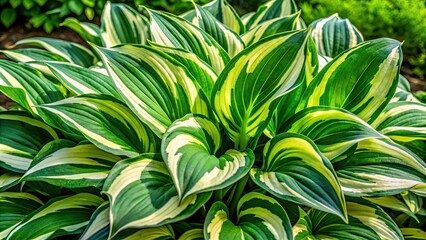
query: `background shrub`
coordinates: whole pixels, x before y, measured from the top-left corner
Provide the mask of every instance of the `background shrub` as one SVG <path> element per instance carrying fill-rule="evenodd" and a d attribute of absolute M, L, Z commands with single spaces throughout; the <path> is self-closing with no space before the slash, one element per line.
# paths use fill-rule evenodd
<path fill-rule="evenodd" d="M 348 18 L 362 33 L 367 40 L 382 37 L 387 37 L 396 39 L 400 41 L 404 41 L 403 47 L 405 60 L 414 66 L 413 70 L 417 75 L 424 76 L 426 72 L 426 20 L 426 12 L 425 1 L 419 0 L 301 0 L 299 5 L 302 9 L 302 17 L 308 24 L 319 18 L 326 17 L 337 12 L 343 18 Z"/>

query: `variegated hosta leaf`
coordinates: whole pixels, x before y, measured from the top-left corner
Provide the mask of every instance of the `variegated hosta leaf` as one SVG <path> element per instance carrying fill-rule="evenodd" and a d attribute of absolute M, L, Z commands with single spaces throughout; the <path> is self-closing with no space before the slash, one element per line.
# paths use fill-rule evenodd
<path fill-rule="evenodd" d="M 96 58 L 90 50 L 83 46 L 76 43 L 71 42 L 58 39 L 39 37 L 33 37 L 31 38 L 27 38 L 19 41 L 15 43 L 15 46 L 24 45 L 38 47 L 43 48 L 50 52 L 57 54 L 68 60 L 70 62 L 84 67 L 88 67 L 92 65 L 96 62 Z"/>
<path fill-rule="evenodd" d="M 386 196 L 382 197 L 364 197 L 364 199 L 366 199 L 382 207 L 388 208 L 392 210 L 402 212 L 408 215 L 413 218 L 418 222 L 418 220 L 414 212 L 412 212 L 406 204 L 395 196 Z"/>
<path fill-rule="evenodd" d="M 86 22 L 81 22 L 77 19 L 72 17 L 68 17 L 59 25 L 66 27 L 67 27 L 71 29 L 75 32 L 79 34 L 80 37 L 86 41 L 93 43 L 97 45 L 102 45 L 101 32 L 99 26 L 95 24 Z"/>
<path fill-rule="evenodd" d="M 53 140 L 58 139 L 57 133 L 49 126 L 42 122 L 32 118 L 26 112 L 8 111 L 0 112 L 0 166 L 13 172 L 24 173 L 28 168 L 32 160 L 44 145 Z"/>
<path fill-rule="evenodd" d="M 332 165 L 328 159 L 324 157 L 312 141 L 303 135 L 290 133 L 285 133 L 276 136 L 266 144 L 263 153 L 263 164 L 261 168 L 252 168 L 250 172 L 250 176 L 255 183 L 274 195 L 280 198 L 291 201 L 337 215 L 347 221 L 345 201 L 338 179 Z"/>
<path fill-rule="evenodd" d="M 411 89 L 409 81 L 403 76 L 404 75 L 399 74 L 398 88 L 399 88 L 405 91 L 410 92 L 411 92 Z"/>
<path fill-rule="evenodd" d="M 321 71 L 329 62 L 333 60 L 333 59 L 326 56 L 318 55 L 319 67 L 319 71 Z"/>
<path fill-rule="evenodd" d="M 426 181 L 426 165 L 422 160 L 409 150 L 389 140 L 372 138 L 361 141 L 355 146 L 354 152 L 344 159 L 334 162 L 334 166 L 341 183 L 342 188 L 346 195 L 359 196 L 386 196 L 398 194 Z"/>
<path fill-rule="evenodd" d="M 150 30 L 151 30 L 153 41 L 161 45 L 184 49 L 194 53 L 201 59 L 211 66 L 217 73 L 220 73 L 228 62 L 230 58 L 226 51 L 217 43 L 215 39 L 205 32 L 191 23 L 183 19 L 167 13 L 149 10 L 151 18 Z"/>
<path fill-rule="evenodd" d="M 42 49 L 29 48 L 25 48 L 23 49 L 1 50 L 0 52 L 4 54 L 9 58 L 15 61 L 19 62 L 23 62 L 44 61 L 55 61 L 68 62 L 68 60 L 61 56 L 55 53 L 50 52 Z"/>
<path fill-rule="evenodd" d="M 402 228 L 400 229 L 403 235 L 405 240 L 422 240 L 426 239 L 426 232 L 419 228 Z"/>
<path fill-rule="evenodd" d="M 0 192 L 2 192 L 16 185 L 19 181 L 22 176 L 22 174 L 13 172 L 2 172 L 0 168 Z"/>
<path fill-rule="evenodd" d="M 231 58 L 243 50 L 245 46 L 244 43 L 237 33 L 236 33 L 224 25 L 220 22 L 209 12 L 197 4 L 195 4 L 196 12 L 196 16 L 193 21 L 193 23 L 202 29 L 216 40 L 227 52 Z"/>
<path fill-rule="evenodd" d="M 279 33 L 289 31 L 296 30 L 297 22 L 300 17 L 300 10 L 299 12 L 286 16 L 272 19 L 264 22 L 251 29 L 242 35 L 241 37 L 245 44 L 248 46 L 258 41 L 263 38 Z"/>
<path fill-rule="evenodd" d="M 328 107 L 312 107 L 303 110 L 295 115 L 286 122 L 281 129 L 276 132 L 282 133 L 287 132 L 298 133 L 306 136 L 312 140 L 326 157 L 333 162 L 333 159 L 345 152 L 358 142 L 370 138 L 381 138 L 385 137 L 376 131 L 360 118 L 343 109 Z"/>
<path fill-rule="evenodd" d="M 394 95 L 390 102 L 390 103 L 395 102 L 403 101 L 412 102 L 420 102 L 411 92 L 407 91 L 406 91 L 402 89 L 398 86 Z"/>
<path fill-rule="evenodd" d="M 293 0 L 271 0 L 258 7 L 256 14 L 252 16 L 246 24 L 247 31 L 253 28 L 266 21 L 276 18 L 287 16 L 296 13 L 298 10 L 297 6 Z"/>
<path fill-rule="evenodd" d="M 86 226 L 93 212 L 99 205 L 103 203 L 103 199 L 94 195 L 86 193 L 81 193 L 71 196 L 63 196 L 51 199 L 45 204 L 25 217 L 8 235 L 8 239 L 51 239 L 57 237 L 82 233 Z"/>
<path fill-rule="evenodd" d="M 426 105 L 421 103 L 409 102 L 393 102 L 388 105 L 378 117 L 371 125 L 377 130 L 381 133 L 387 136 L 396 141 L 401 142 L 408 142 L 416 140 L 426 140 Z"/>
<path fill-rule="evenodd" d="M 409 191 L 406 191 L 401 193 L 402 198 L 404 202 L 408 207 L 411 212 L 416 213 L 420 212 L 422 208 L 423 204 L 423 197 L 419 196 L 414 193 Z M 424 182 L 423 184 L 425 184 Z"/>
<path fill-rule="evenodd" d="M 221 202 L 217 202 L 212 205 L 207 215 L 204 225 L 204 235 L 205 239 L 217 240 L 238 239 L 272 239 L 289 240 L 293 239 L 291 229 L 291 225 L 286 212 L 278 202 L 272 198 L 256 192 L 250 192 L 242 197 L 238 202 L 237 211 L 237 222 L 231 222 L 227 206 Z"/>
<path fill-rule="evenodd" d="M 355 46 L 363 41 L 363 36 L 355 26 L 347 19 L 343 19 L 339 17 L 337 13 L 329 17 L 320 19 L 315 21 L 311 24 L 313 28 L 312 35 L 313 39 L 316 44 L 319 54 L 333 58 L 342 52 Z"/>
<path fill-rule="evenodd" d="M 153 48 L 147 46 L 137 45 L 125 45 L 112 49 L 98 49 L 109 74 L 114 82 L 117 90 L 126 103 L 141 120 L 150 127 L 155 134 L 161 138 L 164 133 L 174 120 L 178 119 L 191 112 L 208 116 L 212 115 L 207 99 L 196 80 L 184 66 L 172 57 Z"/>
<path fill-rule="evenodd" d="M 239 35 L 245 32 L 245 26 L 242 22 L 238 14 L 232 6 L 225 0 L 214 0 L 202 6 L 202 8 L 209 12 L 219 21 Z M 192 22 L 196 15 L 195 9 L 186 13 L 181 16 L 191 22 Z"/>
<path fill-rule="evenodd" d="M 283 127 L 287 120 L 295 114 L 296 110 L 306 88 L 312 81 L 313 77 L 318 73 L 318 59 L 316 51 L 316 47 L 311 38 L 308 38 L 307 45 L 305 52 L 306 58 L 302 72 L 298 77 L 303 80 L 299 87 L 281 98 L 266 129 L 264 131 L 265 135 L 271 138 L 280 132 L 276 132 Z"/>
<path fill-rule="evenodd" d="M 73 64 L 56 62 L 44 62 L 59 81 L 72 93 L 76 95 L 89 94 L 104 94 L 113 96 L 118 99 L 122 99 L 121 98 L 115 89 L 114 84 L 110 78 L 101 73 L 85 68 Z"/>
<path fill-rule="evenodd" d="M 201 89 L 210 100 L 212 90 L 215 82 L 217 79 L 217 75 L 213 69 L 196 55 L 194 53 L 187 51 L 187 50 L 164 46 L 153 43 L 151 43 L 152 46 L 162 52 L 166 53 L 173 58 L 185 66 L 185 67 L 198 83 Z"/>
<path fill-rule="evenodd" d="M 299 31 L 278 34 L 265 38 L 245 49 L 234 58 L 231 61 L 220 75 L 213 89 L 211 102 L 221 122 L 224 126 L 229 137 L 235 144 L 235 149 L 245 149 L 247 146 L 254 145 L 256 140 L 267 125 L 281 97 L 299 86 L 302 82 L 302 76 L 306 58 L 305 51 L 306 45 L 309 34 L 308 31 Z"/>
<path fill-rule="evenodd" d="M 71 141 L 65 140 L 56 140 L 45 145 L 36 156 L 32 162 L 29 168 L 20 181 L 44 181 L 56 186 L 70 188 L 97 187 L 102 186 L 103 181 L 105 180 L 114 164 L 122 158 L 106 152 L 98 148 L 94 145 L 90 143 L 82 143 L 77 145 Z"/>
<path fill-rule="evenodd" d="M 398 82 L 398 74 L 402 59 L 401 45 L 398 41 L 390 39 L 382 38 L 362 43 L 351 49 L 344 52 L 328 63 L 314 79 L 305 92 L 303 101 L 298 110 L 313 106 L 330 106 L 343 108 L 353 113 L 368 122 L 372 122 L 381 112 L 386 106 L 394 95 Z"/>
<path fill-rule="evenodd" d="M 117 236 L 111 239 L 114 240 L 142 240 L 140 239 L 147 240 L 176 240 L 175 235 L 173 229 L 170 225 L 165 225 L 161 226 L 143 229 L 136 231 L 130 231 L 127 233 L 121 234 L 117 234 Z"/>
<path fill-rule="evenodd" d="M 109 231 L 110 230 L 109 223 L 110 225 L 109 218 L 109 202 L 105 202 L 102 204 L 94 211 L 86 228 L 79 239 L 80 240 L 101 240 L 108 239 Z"/>
<path fill-rule="evenodd" d="M 179 240 L 204 240 L 204 236 L 203 229 L 191 229 L 182 234 L 178 239 Z"/>
<path fill-rule="evenodd" d="M 41 115 L 40 111 L 34 106 L 42 104 L 54 102 L 63 99 L 64 97 L 57 86 L 47 79 L 38 71 L 31 68 L 30 67 L 13 62 L 4 60 L 0 60 L 0 92 L 2 92 L 15 102 L 19 104 L 25 109 L 34 115 Z"/>
<path fill-rule="evenodd" d="M 403 238 L 401 233 L 398 227 L 388 214 L 379 207 L 363 199 L 348 198 L 346 202 L 347 206 L 349 223 L 345 224 L 341 219 L 333 215 L 313 209 L 309 211 L 307 215 L 304 211 L 300 209 L 300 219 L 293 228 L 294 240 L 304 240 L 308 239 L 329 240 L 351 239 L 364 240 L 402 240 Z"/>
<path fill-rule="evenodd" d="M 64 123 L 75 130 L 80 132 L 90 141 L 102 150 L 115 154 L 131 157 L 137 156 L 141 153 L 155 152 L 157 147 L 157 140 L 155 136 L 137 117 L 126 105 L 112 97 L 105 95 L 80 95 L 50 104 L 42 105 L 41 107 L 62 119 Z"/>
<path fill-rule="evenodd" d="M 104 8 L 101 19 L 101 29 L 102 39 L 105 47 L 110 47 L 124 43 L 145 44 L 149 37 L 149 23 L 148 19 L 126 4 L 113 3 L 107 2 Z"/>
<path fill-rule="evenodd" d="M 250 169 L 254 161 L 254 153 L 249 149 L 245 152 L 240 152 L 234 149 L 226 151 L 223 155 L 218 158 L 215 155 L 218 151 L 221 145 L 221 134 L 217 126 L 210 120 L 200 115 L 196 116 L 189 114 L 184 117 L 174 122 L 169 128 L 165 134 L 162 143 L 162 155 L 175 185 L 180 199 L 185 199 L 195 194 L 224 188 L 234 183 L 246 175 Z"/>
<path fill-rule="evenodd" d="M 6 239 L 6 238 L 10 231 L 29 214 L 37 209 L 43 205 L 43 202 L 35 196 L 31 194 L 27 193 L 11 192 L 1 192 L 0 195 L 0 240 Z"/>
<path fill-rule="evenodd" d="M 212 193 L 204 193 L 191 196 L 182 201 L 179 201 L 179 196 L 167 169 L 160 155 L 150 154 L 142 154 L 141 156 L 120 161 L 114 166 L 104 184 L 103 191 L 108 195 L 110 202 L 110 207 L 111 237 L 115 235 L 119 232 L 131 228 L 145 228 L 159 226 L 169 223 L 176 222 L 187 218 L 196 212 L 210 197 Z"/>

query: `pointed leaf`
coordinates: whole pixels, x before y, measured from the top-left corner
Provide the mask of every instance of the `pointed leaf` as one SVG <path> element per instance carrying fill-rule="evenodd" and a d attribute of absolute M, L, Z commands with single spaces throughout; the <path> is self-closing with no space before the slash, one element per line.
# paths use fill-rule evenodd
<path fill-rule="evenodd" d="M 49 143 L 44 146 L 31 163 L 29 168 L 20 181 L 44 181 L 56 186 L 70 188 L 97 187 L 101 186 L 104 180 L 105 180 L 114 164 L 120 160 L 120 157 L 111 154 L 101 150 L 92 144 L 88 143 L 82 143 L 78 145 L 67 140 L 57 140 Z"/>
<path fill-rule="evenodd" d="M 360 118 L 343 109 L 328 107 L 313 107 L 302 110 L 287 121 L 279 132 L 287 132 L 298 133 L 306 136 L 312 140 L 326 157 L 333 162 L 334 158 L 335 158 L 348 150 L 355 144 L 365 139 L 372 138 L 384 138 L 385 136 L 380 134 Z"/>
<path fill-rule="evenodd" d="M 362 43 L 353 48 L 342 53 L 325 66 L 317 76 L 313 80 L 306 91 L 301 105 L 299 109 L 315 106 L 330 106 L 343 108 L 353 113 L 368 122 L 372 122 L 381 112 L 386 106 L 394 95 L 398 82 L 398 74 L 402 59 L 401 44 L 395 40 L 382 38 Z"/>
<path fill-rule="evenodd" d="M 245 32 L 245 27 L 236 11 L 227 1 L 223 0 L 214 0 L 202 6 L 202 8 L 209 12 L 219 21 L 239 35 Z M 182 17 L 191 22 L 192 22 L 196 15 L 195 9 L 186 13 Z"/>
<path fill-rule="evenodd" d="M 94 212 L 90 218 L 90 220 L 86 228 L 79 239 L 80 240 L 93 240 L 108 239 L 108 237 L 110 229 L 109 224 L 110 224 L 109 219 L 109 202 L 105 201 L 107 202 L 102 203 Z"/>
<path fill-rule="evenodd" d="M 263 38 L 279 33 L 289 31 L 296 30 L 297 22 L 300 16 L 300 10 L 299 12 L 286 16 L 269 20 L 264 22 L 249 30 L 241 36 L 242 39 L 247 47 Z"/>
<path fill-rule="evenodd" d="M 24 45 L 38 47 L 43 48 L 50 52 L 57 54 L 68 60 L 70 62 L 84 67 L 88 67 L 92 65 L 96 62 L 96 58 L 90 50 L 83 46 L 76 43 L 58 39 L 39 37 L 33 37 L 31 38 L 27 38 L 16 42 L 14 46 Z"/>
<path fill-rule="evenodd" d="M 149 37 L 149 33 L 148 28 L 149 24 L 148 19 L 129 6 L 125 4 L 116 3 L 112 3 L 108 1 L 105 6 L 102 14 L 101 21 L 101 29 L 102 39 L 106 47 L 110 47 L 124 43 L 145 44 Z"/>
<path fill-rule="evenodd" d="M 291 224 L 285 211 L 275 199 L 256 192 L 250 192 L 242 197 L 238 202 L 237 213 L 237 222 L 233 223 L 230 219 L 228 210 L 226 205 L 220 201 L 213 204 L 208 213 L 204 225 L 204 233 L 205 239 L 219 240 L 232 239 L 273 239 L 290 240 L 292 239 Z"/>
<path fill-rule="evenodd" d="M 209 12 L 197 4 L 195 4 L 196 12 L 196 16 L 193 21 L 194 24 L 202 29 L 216 40 L 227 52 L 231 58 L 244 49 L 244 43 L 237 33 L 236 33 L 221 23 Z"/>
<path fill-rule="evenodd" d="M 72 93 L 76 95 L 89 94 L 104 94 L 108 95 L 113 96 L 118 99 L 122 99 L 121 98 L 115 89 L 113 81 L 107 76 L 98 72 L 72 64 L 56 62 L 45 62 L 45 63 L 58 80 Z"/>
<path fill-rule="evenodd" d="M 111 171 L 104 185 L 103 191 L 108 195 L 110 202 L 110 212 L 111 232 L 110 237 L 115 235 L 121 231 L 130 228 L 145 228 L 164 225 L 165 224 L 179 221 L 187 218 L 196 212 L 210 197 L 212 193 L 204 193 L 197 195 L 193 195 L 180 202 L 177 191 L 169 174 L 166 165 L 163 163 L 160 155 L 148 154 L 144 154 L 137 157 L 124 160 L 117 163 Z"/>
<path fill-rule="evenodd" d="M 41 207 L 31 213 L 10 232 L 7 239 L 48 239 L 56 237 L 81 233 L 87 224 L 92 213 L 103 201 L 101 197 L 86 193 L 82 193 L 71 196 L 63 196 L 51 199 Z"/>
<path fill-rule="evenodd" d="M 97 45 L 102 45 L 101 32 L 99 26 L 95 24 L 86 22 L 81 22 L 77 19 L 72 17 L 68 17 L 59 25 L 66 27 L 67 27 L 78 33 L 80 37 L 86 41 L 93 43 Z"/>
<path fill-rule="evenodd" d="M 250 169 L 254 161 L 254 157 L 253 152 L 249 149 L 245 152 L 240 152 L 233 149 L 227 151 L 217 159 L 216 155 L 221 145 L 221 135 L 219 130 L 215 124 L 205 117 L 189 114 L 184 117 L 174 122 L 169 128 L 165 134 L 162 143 L 162 155 L 178 192 L 180 199 L 185 199 L 189 196 L 195 194 L 224 188 L 234 183 L 246 175 Z"/>
<path fill-rule="evenodd" d="M 34 115 L 39 115 L 41 114 L 35 106 L 41 104 L 54 102 L 60 100 L 64 97 L 57 86 L 44 77 L 40 72 L 29 67 L 5 60 L 0 60 L 0 91 Z"/>
<path fill-rule="evenodd" d="M 298 10 L 297 6 L 293 0 L 272 0 L 265 3 L 258 8 L 256 13 L 250 19 L 246 24 L 247 31 L 257 26 L 262 23 L 271 19 L 287 16 L 296 13 Z"/>
<path fill-rule="evenodd" d="M 161 45 L 184 49 L 194 53 L 213 68 L 217 73 L 221 72 L 230 59 L 226 51 L 212 37 L 202 30 L 189 22 L 183 19 L 167 13 L 149 10 L 151 21 L 150 27 L 153 39 L 153 41 Z"/>
<path fill-rule="evenodd" d="M 118 92 L 127 104 L 140 119 L 151 128 L 154 133 L 161 138 L 164 133 L 174 120 L 178 119 L 191 112 L 208 116 L 211 115 L 208 101 L 194 78 L 183 65 L 168 55 L 151 47 L 143 46 L 124 45 L 120 47 L 112 49 L 98 49 L 101 55 L 108 72 L 115 84 Z"/>
<path fill-rule="evenodd" d="M 277 197 L 294 202 L 337 215 L 346 221 L 346 209 L 344 197 L 336 174 L 329 160 L 324 157 L 312 141 L 300 134 L 285 133 L 276 136 L 265 145 L 263 156 L 263 164 L 261 169 L 257 168 L 252 168 L 250 172 L 250 176 L 255 183 Z"/>
<path fill-rule="evenodd" d="M 35 61 L 56 61 L 67 62 L 69 61 L 65 58 L 55 53 L 50 52 L 42 49 L 28 48 L 24 48 L 26 49 L 21 49 L 1 50 L 0 52 L 4 54 L 9 58 L 15 61 L 20 62 L 26 62 L 24 63 Z"/>
<path fill-rule="evenodd" d="M 0 172 L 0 192 L 3 192 L 8 189 L 16 185 L 19 181 L 22 176 L 22 174 L 13 172 L 4 172 L 6 173 Z"/>
<path fill-rule="evenodd" d="M 386 196 L 382 197 L 365 197 L 362 199 L 366 199 L 373 203 L 374 203 L 382 207 L 388 208 L 392 210 L 402 212 L 408 215 L 418 221 L 417 217 L 416 216 L 403 201 L 394 196 Z"/>
<path fill-rule="evenodd" d="M 305 60 L 305 48 L 309 33 L 306 31 L 280 33 L 266 38 L 250 46 L 233 58 L 220 75 L 213 89 L 212 104 L 221 122 L 224 126 L 229 137 L 235 144 L 235 149 L 244 149 L 248 146 L 253 145 L 255 140 L 262 132 L 267 125 L 272 115 L 275 108 L 279 102 L 280 97 L 293 90 L 302 83 L 301 76 Z"/>
<path fill-rule="evenodd" d="M 156 139 L 153 133 L 143 125 L 133 112 L 122 103 L 114 98 L 106 95 L 82 95 L 66 99 L 54 103 L 41 106 L 45 110 L 57 115 L 60 118 L 70 127 L 80 132 L 90 141 L 102 150 L 115 154 L 131 157 L 137 156 L 141 153 L 155 152 L 157 146 Z"/>

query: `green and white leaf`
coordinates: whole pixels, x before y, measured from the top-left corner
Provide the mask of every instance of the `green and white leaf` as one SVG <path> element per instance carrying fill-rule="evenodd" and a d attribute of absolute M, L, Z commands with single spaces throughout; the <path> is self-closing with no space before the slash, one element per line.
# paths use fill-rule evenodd
<path fill-rule="evenodd" d="M 286 16 L 296 13 L 298 10 L 297 6 L 293 0 L 270 0 L 258 7 L 257 11 L 249 20 L 246 24 L 247 31 L 252 29 L 262 23 L 269 20 Z"/>
<path fill-rule="evenodd" d="M 70 62 L 84 67 L 88 67 L 96 63 L 96 58 L 90 50 L 85 47 L 81 45 L 76 43 L 58 39 L 39 37 L 31 37 L 33 38 L 28 38 L 20 40 L 21 41 L 16 42 L 14 46 L 24 45 L 43 48 L 50 52 L 61 56 Z"/>
<path fill-rule="evenodd" d="M 256 192 L 250 192 L 242 197 L 238 202 L 237 211 L 237 219 L 235 223 L 231 221 L 230 214 L 226 205 L 221 202 L 215 202 L 211 207 L 204 223 L 204 233 L 205 239 L 217 240 L 236 239 L 272 239 L 289 240 L 293 239 L 290 222 L 285 211 L 279 203 L 275 199 Z"/>
<path fill-rule="evenodd" d="M 346 221 L 347 219 L 345 202 L 339 181 L 331 163 L 323 155 L 312 141 L 303 135 L 290 133 L 285 133 L 276 136 L 265 145 L 263 152 L 263 164 L 261 168 L 252 168 L 250 172 L 251 179 L 258 185 L 272 194 L 285 200 L 291 201 L 323 211 L 335 214 Z"/>
<path fill-rule="evenodd" d="M 196 16 L 193 21 L 195 25 L 202 29 L 216 40 L 227 52 L 231 58 L 240 52 L 245 48 L 245 44 L 239 36 L 239 35 L 224 25 L 220 22 L 209 12 L 197 4 L 195 4 L 196 12 Z"/>
<path fill-rule="evenodd" d="M 150 44 L 156 49 L 167 54 L 179 62 L 186 67 L 189 72 L 194 78 L 197 82 L 201 89 L 205 94 L 209 98 L 210 98 L 213 87 L 217 79 L 217 75 L 213 69 L 196 55 L 193 53 L 183 49 L 181 49 L 159 45 L 151 42 Z"/>
<path fill-rule="evenodd" d="M 118 234 L 117 237 L 113 238 L 113 240 L 115 239 L 126 240 L 138 240 L 142 239 L 147 240 L 172 240 L 176 239 L 175 236 L 173 228 L 169 225 L 165 225 L 161 226 L 142 229 L 135 232 L 122 234 Z"/>
<path fill-rule="evenodd" d="M 364 197 L 364 199 L 366 199 L 382 207 L 388 208 L 392 210 L 402 212 L 408 215 L 413 218 L 418 222 L 418 220 L 414 212 L 412 212 L 408 206 L 402 201 L 396 197 L 394 196 L 386 196 L 382 197 Z"/>
<path fill-rule="evenodd" d="M 110 49 L 98 48 L 104 64 L 120 95 L 132 110 L 155 134 L 161 138 L 173 121 L 182 117 L 188 113 L 194 113 L 208 116 L 212 115 L 208 101 L 194 77 L 183 65 L 170 56 L 156 49 L 147 46 L 137 45 L 124 45 L 118 48 Z"/>
<path fill-rule="evenodd" d="M 289 119 L 278 132 L 283 133 L 285 132 L 298 133 L 306 136 L 312 140 L 324 155 L 325 157 L 333 162 L 335 158 L 346 152 L 355 144 L 365 139 L 374 138 L 385 138 L 385 136 L 379 133 L 360 118 L 343 109 L 337 108 L 319 106 L 321 107 L 310 107 L 299 112 Z"/>
<path fill-rule="evenodd" d="M 54 102 L 63 99 L 64 97 L 58 87 L 46 78 L 38 71 L 24 65 L 4 60 L 0 60 L 0 92 L 2 92 L 12 100 L 34 115 L 41 115 L 40 111 L 35 106 L 46 103 Z"/>
<path fill-rule="evenodd" d="M 70 188 L 98 187 L 102 186 L 103 182 L 116 162 L 121 161 L 120 157 L 113 155 L 102 150 L 90 143 L 81 143 L 77 145 L 70 141 L 61 139 L 46 144 L 35 157 L 29 168 L 23 176 L 21 181 L 41 181 L 49 183 L 56 186 Z"/>
<path fill-rule="evenodd" d="M 340 181 L 342 188 L 346 195 L 355 196 L 388 196 L 397 194 L 410 189 L 418 184 L 426 182 L 426 172 L 425 163 L 413 153 L 407 149 L 389 140 L 371 138 L 358 142 L 352 154 L 333 163 Z"/>
<path fill-rule="evenodd" d="M 259 41 L 261 39 L 275 34 L 284 32 L 289 31 L 296 30 L 297 26 L 297 22 L 300 17 L 301 11 L 290 15 L 272 19 L 264 22 L 249 30 L 241 36 L 242 39 L 247 47 L 254 43 Z"/>
<path fill-rule="evenodd" d="M 105 5 L 101 18 L 101 30 L 100 28 L 103 44 L 107 47 L 112 47 L 117 45 L 126 43 L 141 44 L 146 44 L 149 37 L 149 23 L 148 19 L 126 4 L 112 3 L 108 1 Z"/>
<path fill-rule="evenodd" d="M 101 73 L 85 68 L 75 65 L 67 63 L 53 62 L 45 62 L 45 63 L 58 80 L 72 93 L 76 95 L 89 94 L 104 94 L 108 95 L 113 96 L 118 99 L 122 99 L 121 98 L 115 89 L 114 83 L 112 81 L 109 77 Z"/>
<path fill-rule="evenodd" d="M 303 100 L 299 107 L 299 110 L 313 106 L 329 106 L 343 108 L 353 113 L 368 122 L 374 121 L 392 98 L 396 90 L 398 82 L 398 74 L 402 59 L 401 45 L 398 41 L 390 39 L 383 38 L 364 42 L 344 52 L 328 63 L 314 79 L 305 92 Z"/>
<path fill-rule="evenodd" d="M 101 31 L 98 25 L 92 23 L 86 22 L 81 22 L 77 19 L 73 17 L 67 17 L 60 25 L 71 29 L 75 32 L 79 34 L 80 37 L 86 41 L 90 42 L 97 45 L 102 45 L 101 32 Z"/>
<path fill-rule="evenodd" d="M 9 58 L 15 61 L 20 62 L 24 62 L 24 63 L 36 61 L 55 61 L 68 62 L 68 60 L 60 55 L 47 51 L 47 50 L 31 48 L 24 48 L 22 49 L 1 50 L 0 52 L 4 54 Z"/>
<path fill-rule="evenodd" d="M 19 181 L 22 176 L 22 174 L 13 172 L 1 172 L 0 170 L 0 192 L 3 192 L 12 187 L 16 185 Z"/>
<path fill-rule="evenodd" d="M 204 31 L 186 20 L 167 13 L 150 10 L 149 11 L 151 18 L 150 28 L 152 35 L 153 41 L 158 44 L 166 46 L 184 49 L 194 53 L 201 59 L 211 66 L 217 73 L 220 73 L 228 62 L 230 58 L 225 49 L 223 49 L 215 39 Z"/>
<path fill-rule="evenodd" d="M 410 211 L 414 213 L 418 213 L 422 210 L 423 202 L 423 197 L 419 196 L 414 193 L 409 191 L 406 191 L 401 193 L 402 198 L 404 202 L 408 207 Z"/>
<path fill-rule="evenodd" d="M 220 22 L 226 26 L 239 35 L 245 32 L 245 26 L 239 16 L 235 9 L 225 0 L 214 0 L 202 6 L 202 8 L 209 12 Z M 196 15 L 195 9 L 182 15 L 181 16 L 192 23 Z"/>
<path fill-rule="evenodd" d="M 12 111 L 0 112 L 0 127 L 1 131 L 0 138 L 0 166 L 11 171 L 19 173 L 24 173 L 30 165 L 32 160 L 44 145 L 51 141 L 59 138 L 56 132 L 51 127 L 40 121 L 33 118 L 24 112 Z M 11 181 L 8 177 L 4 184 Z"/>
<path fill-rule="evenodd" d="M 187 218 L 195 213 L 210 197 L 212 193 L 205 193 L 190 196 L 183 201 L 179 201 L 179 196 L 167 169 L 160 155 L 150 154 L 142 154 L 141 156 L 120 161 L 114 167 L 105 182 L 103 192 L 108 195 L 110 202 L 110 214 L 111 230 L 110 237 L 114 237 L 118 233 L 126 229 L 133 228 L 145 228 L 159 226 L 169 223 L 176 222 Z"/>
<path fill-rule="evenodd" d="M 304 240 L 308 239 L 329 240 L 352 239 L 363 240 L 399 240 L 403 239 L 402 234 L 398 227 L 389 215 L 379 207 L 365 200 L 361 199 L 349 198 L 346 202 L 347 206 L 349 223 L 345 223 L 339 218 L 330 214 L 313 209 L 309 211 L 307 215 L 304 211 L 299 208 L 300 214 L 300 219 L 293 228 L 294 240 Z"/>
<path fill-rule="evenodd" d="M 141 153 L 155 152 L 157 147 L 157 140 L 155 136 L 137 117 L 126 105 L 112 97 L 105 95 L 80 95 L 50 104 L 46 104 L 41 106 L 45 110 L 57 115 L 63 122 L 71 128 L 82 133 L 86 138 L 102 150 L 118 155 L 122 155 L 132 157 L 139 155 Z"/>
<path fill-rule="evenodd" d="M 401 231 L 403 235 L 405 240 L 421 240 L 426 239 L 426 232 L 419 228 L 401 228 Z"/>
<path fill-rule="evenodd" d="M 247 48 L 233 58 L 220 75 L 214 87 L 211 102 L 215 111 L 224 127 L 229 137 L 235 144 L 235 149 L 244 149 L 253 145 L 256 140 L 268 124 L 277 105 L 282 96 L 293 90 L 301 84 L 304 64 L 306 58 L 305 51 L 307 40 L 309 35 L 308 31 L 300 31 L 277 34 L 263 39 Z"/>
<path fill-rule="evenodd" d="M 62 236 L 76 234 L 83 232 L 93 212 L 99 205 L 103 203 L 103 199 L 94 195 L 86 193 L 82 193 L 71 196 L 63 196 L 51 199 L 45 204 L 25 217 L 9 234 L 7 238 L 10 239 L 49 239 Z"/>
<path fill-rule="evenodd" d="M 109 201 L 108 203 L 107 201 L 103 203 L 94 211 L 86 228 L 79 239 L 80 240 L 99 240 L 108 239 L 109 231 L 110 231 L 109 212 L 110 211 L 109 206 Z"/>
<path fill-rule="evenodd" d="M 411 102 L 393 102 L 388 105 L 378 117 L 371 125 L 378 131 L 396 141 L 401 142 L 408 142 L 418 140 L 426 140 L 426 105 L 421 103 Z"/>
<path fill-rule="evenodd" d="M 162 155 L 165 163 L 168 168 L 181 201 L 201 192 L 207 192 L 224 188 L 236 182 L 248 173 L 254 161 L 254 153 L 249 148 L 244 153 L 233 149 L 227 150 L 221 157 L 215 157 L 221 145 L 221 134 L 219 128 L 210 120 L 202 116 L 189 114 L 184 117 L 174 122 L 169 128 L 165 134 L 162 143 Z"/>
<path fill-rule="evenodd" d="M 310 25 L 313 27 L 312 36 L 317 47 L 319 54 L 333 58 L 339 54 L 346 50 L 354 47 L 359 43 L 363 42 L 363 37 L 359 30 L 347 19 L 343 19 L 339 17 L 337 13 L 326 18 L 322 18 L 315 21 Z"/>
<path fill-rule="evenodd" d="M 12 192 L 0 192 L 0 239 L 6 239 L 7 235 L 29 214 L 35 210 L 43 205 L 43 203 L 40 199 L 33 195 L 28 193 Z"/>

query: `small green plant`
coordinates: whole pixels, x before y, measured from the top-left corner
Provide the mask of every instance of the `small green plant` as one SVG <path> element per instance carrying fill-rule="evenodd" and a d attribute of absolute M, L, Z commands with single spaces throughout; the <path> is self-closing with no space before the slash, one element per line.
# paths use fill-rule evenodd
<path fill-rule="evenodd" d="M 123 4 L 106 4 L 99 26 L 70 19 L 68 24 L 90 43 L 91 48 L 60 40 L 44 38 L 29 38 L 14 44 L 36 47 L 1 51 L 13 61 L 0 60 L 0 90 L 16 103 L 15 110 L 0 111 L 0 239 L 50 239 L 59 238 L 100 239 L 331 239 L 424 239 L 426 166 L 424 158 L 426 151 L 426 106 L 411 96 L 405 79 L 399 77 L 402 54 L 400 41 L 384 38 L 362 42 L 353 47 L 349 45 L 332 59 L 318 55 L 311 26 L 306 28 L 296 5 L 290 0 L 272 0 L 242 20 L 233 8 L 223 0 L 217 0 L 203 6 L 198 5 L 180 17 L 166 12 L 145 9 L 146 16 Z M 342 47 L 335 38 L 348 36 L 323 34 L 323 42 Z M 342 28 L 350 32 L 351 24 L 344 24 Z"/>

